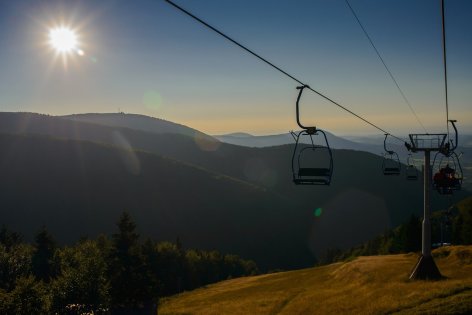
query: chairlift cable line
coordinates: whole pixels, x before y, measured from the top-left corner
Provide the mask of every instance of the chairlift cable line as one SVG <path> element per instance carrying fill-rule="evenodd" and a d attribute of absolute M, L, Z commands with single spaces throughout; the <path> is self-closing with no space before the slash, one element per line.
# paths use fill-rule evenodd
<path fill-rule="evenodd" d="M 443 56 L 444 72 L 445 94 L 446 116 L 447 135 L 448 139 L 448 144 L 449 142 L 449 120 L 448 95 L 448 91 L 447 72 L 447 68 L 446 47 L 446 43 L 445 22 L 445 17 L 444 0 L 441 0 L 441 5 L 442 27 L 442 36 Z"/>
<path fill-rule="evenodd" d="M 241 48 L 272 67 L 293 80 L 304 86 L 321 97 L 335 105 L 354 116 L 380 131 L 402 142 L 406 140 L 394 135 L 371 122 L 342 105 L 327 96 L 316 90 L 312 88 L 295 77 L 274 64 L 243 45 L 239 43 L 233 39 L 209 24 L 188 11 L 176 4 L 170 0 L 165 0 L 165 1 L 184 13 L 220 35 Z"/>
<path fill-rule="evenodd" d="M 386 70 L 388 74 L 394 83 L 402 97 L 405 102 L 408 106 L 419 124 L 426 133 L 428 133 L 425 127 L 419 118 L 417 114 L 413 108 L 410 102 L 407 98 L 403 91 L 400 87 L 397 81 L 378 50 L 373 41 L 358 17 L 355 11 L 351 5 L 348 0 L 345 0 L 346 3 L 354 17 L 373 48 Z"/>

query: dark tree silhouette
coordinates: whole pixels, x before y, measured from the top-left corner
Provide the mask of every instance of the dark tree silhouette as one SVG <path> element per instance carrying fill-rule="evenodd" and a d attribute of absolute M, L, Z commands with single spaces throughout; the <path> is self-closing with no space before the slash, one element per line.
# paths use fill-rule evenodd
<path fill-rule="evenodd" d="M 10 231 L 3 225 L 1 229 L 0 230 L 0 244 L 4 245 L 5 246 L 7 250 L 9 250 L 14 246 L 20 244 L 22 241 L 22 237 L 19 233 Z"/>
<path fill-rule="evenodd" d="M 50 234 L 44 226 L 37 234 L 35 238 L 35 249 L 34 253 L 32 257 L 32 267 L 33 273 L 37 279 L 47 282 L 55 275 L 54 260 L 53 262 L 54 255 L 56 248 L 55 242 Z"/>
<path fill-rule="evenodd" d="M 109 259 L 109 274 L 111 286 L 111 298 L 115 314 L 128 313 L 132 312 L 136 313 L 140 310 L 150 307 L 150 299 L 148 287 L 148 281 L 144 259 L 139 242 L 139 235 L 136 231 L 136 226 L 128 212 L 124 212 L 121 216 L 117 224 L 119 232 L 112 235 L 112 246 Z"/>
<path fill-rule="evenodd" d="M 0 230 L 0 314 L 88 314 L 93 313 L 98 315 L 145 314 L 156 314 L 159 296 L 173 294 L 192 289 L 221 280 L 240 276 L 257 274 L 258 270 L 255 263 L 235 255 L 224 255 L 217 251 L 207 251 L 192 249 L 184 249 L 179 238 L 176 243 L 166 242 L 158 242 L 148 239 L 142 243 L 136 229 L 136 225 L 129 214 L 124 212 L 117 223 L 118 232 L 110 238 L 102 235 L 95 239 L 82 239 L 74 245 L 63 247 L 57 247 L 50 233 L 44 227 L 37 233 L 34 245 L 24 243 L 16 233 L 10 232 L 5 228 Z"/>

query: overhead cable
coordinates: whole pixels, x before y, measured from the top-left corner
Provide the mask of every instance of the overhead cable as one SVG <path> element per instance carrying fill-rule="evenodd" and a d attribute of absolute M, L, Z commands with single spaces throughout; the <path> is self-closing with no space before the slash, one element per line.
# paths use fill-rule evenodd
<path fill-rule="evenodd" d="M 446 124 L 447 128 L 448 144 L 449 142 L 449 115 L 448 110 L 449 112 L 448 105 L 448 91 L 447 72 L 447 68 L 446 47 L 446 43 L 445 22 L 445 15 L 444 4 L 444 0 L 442 0 L 441 3 L 442 26 L 442 36 L 443 56 L 444 72 L 445 94 L 446 116 Z"/>
<path fill-rule="evenodd" d="M 342 105 L 304 83 L 303 82 L 266 59 L 262 57 L 253 51 L 241 44 L 236 41 L 209 24 L 188 11 L 169 0 L 165 0 L 165 1 L 184 13 L 202 24 L 225 38 L 231 42 L 254 56 L 265 63 L 269 65 L 283 74 L 302 85 L 308 87 L 306 88 L 310 90 L 326 100 L 361 120 L 385 134 L 388 134 L 399 141 L 404 142 L 405 140 L 392 134 L 371 122 Z"/>
<path fill-rule="evenodd" d="M 386 70 L 392 80 L 396 86 L 403 99 L 410 109 L 417 121 L 424 131 L 426 133 L 428 133 L 426 129 L 419 118 L 406 96 L 400 87 L 397 81 L 379 52 L 370 36 L 361 22 L 356 13 L 350 4 L 348 0 L 345 0 L 345 1 L 351 12 L 357 21 L 357 22 L 373 48 Z"/>

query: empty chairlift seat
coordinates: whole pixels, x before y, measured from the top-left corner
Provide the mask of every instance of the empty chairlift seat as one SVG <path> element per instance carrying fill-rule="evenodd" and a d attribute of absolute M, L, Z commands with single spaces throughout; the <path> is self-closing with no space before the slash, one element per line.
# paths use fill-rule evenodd
<path fill-rule="evenodd" d="M 293 154 L 292 161 L 293 182 L 298 185 L 329 185 L 332 177 L 333 167 L 332 153 L 327 142 L 325 133 L 319 129 L 313 135 L 304 130 L 298 133 L 294 135 L 297 140 Z M 323 139 L 324 144 L 315 144 L 314 138 L 319 138 Z M 323 137 L 319 137 L 321 133 Z"/>
<path fill-rule="evenodd" d="M 418 178 L 418 169 L 413 165 L 408 165 L 406 169 L 406 179 L 409 180 L 417 180 Z"/>
<path fill-rule="evenodd" d="M 412 154 L 410 153 L 408 156 L 407 161 L 407 165 L 405 173 L 406 173 L 406 179 L 409 180 L 417 180 L 418 178 L 418 170 L 411 158 Z"/>
<path fill-rule="evenodd" d="M 385 134 L 384 145 L 385 152 L 382 164 L 382 170 L 384 175 L 400 175 L 401 169 L 401 165 L 398 154 L 395 152 L 391 150 L 387 150 L 386 146 L 386 142 L 388 135 L 389 134 Z"/>
<path fill-rule="evenodd" d="M 401 169 L 401 165 L 398 156 L 395 152 L 392 152 L 392 154 L 388 154 L 384 155 L 383 163 L 382 166 L 383 174 L 386 175 L 400 175 Z"/>

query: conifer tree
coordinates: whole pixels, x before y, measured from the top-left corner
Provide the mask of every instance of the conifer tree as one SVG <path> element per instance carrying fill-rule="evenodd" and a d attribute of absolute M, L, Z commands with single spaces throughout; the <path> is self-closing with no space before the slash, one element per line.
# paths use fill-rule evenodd
<path fill-rule="evenodd" d="M 112 246 L 109 261 L 109 274 L 111 286 L 111 293 L 112 305 L 119 309 L 130 311 L 143 308 L 147 304 L 149 299 L 146 280 L 145 266 L 139 242 L 139 235 L 136 231 L 136 226 L 128 212 L 124 212 L 121 216 L 117 224 L 119 232 L 112 235 Z"/>
<path fill-rule="evenodd" d="M 37 279 L 47 282 L 54 276 L 55 272 L 54 263 L 53 259 L 56 248 L 55 242 L 50 234 L 44 226 L 37 234 L 35 238 L 35 249 L 32 258 L 32 265 L 33 273 Z"/>

